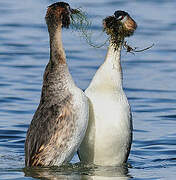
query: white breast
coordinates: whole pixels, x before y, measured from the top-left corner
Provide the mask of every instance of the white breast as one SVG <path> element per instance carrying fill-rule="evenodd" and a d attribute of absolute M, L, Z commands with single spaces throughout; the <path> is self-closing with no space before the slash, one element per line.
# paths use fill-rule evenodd
<path fill-rule="evenodd" d="M 76 125 L 76 132 L 77 142 L 74 143 L 78 144 L 78 148 L 79 147 L 83 139 L 87 128 L 89 117 L 89 108 L 88 99 L 84 93 L 83 93 L 81 89 L 77 88 L 76 90 L 75 88 L 75 92 L 73 98 L 75 112 L 77 113 L 77 119 L 75 127 Z"/>
<path fill-rule="evenodd" d="M 93 144 L 92 150 L 93 156 L 93 163 L 99 165 L 117 165 L 121 164 L 126 161 L 129 148 L 129 145 L 131 145 L 131 133 L 132 129 L 130 111 L 130 107 L 127 101 L 125 94 L 122 92 L 121 94 L 113 93 L 104 93 L 102 94 L 98 92 L 90 93 L 92 92 L 87 89 L 86 94 L 91 101 L 91 106 L 90 117 L 89 121 L 93 122 L 91 129 L 94 129 L 94 133 L 87 132 L 86 138 L 90 139 L 90 142 L 85 142 L 88 143 Z"/>

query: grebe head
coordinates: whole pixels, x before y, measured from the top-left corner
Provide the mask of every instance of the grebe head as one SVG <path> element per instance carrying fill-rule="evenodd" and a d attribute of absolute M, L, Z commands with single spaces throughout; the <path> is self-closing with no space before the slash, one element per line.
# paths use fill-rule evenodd
<path fill-rule="evenodd" d="M 68 28 L 70 24 L 70 15 L 73 14 L 74 14 L 75 10 L 70 8 L 69 4 L 64 2 L 57 2 L 49 6 L 48 7 L 47 12 L 45 17 L 47 25 L 53 27 L 51 28 L 58 27 L 60 24 L 62 28 L 63 27 Z"/>
<path fill-rule="evenodd" d="M 132 35 L 136 29 L 137 28 L 137 24 L 136 23 L 130 16 L 127 12 L 123 11 L 119 11 L 121 10 L 117 11 L 114 13 L 115 18 L 122 23 L 124 27 L 125 27 L 128 32 L 129 30 L 129 35 Z"/>
<path fill-rule="evenodd" d="M 104 29 L 108 35 L 110 35 L 114 42 L 117 43 L 118 43 L 124 40 L 124 38 L 129 36 L 133 35 L 134 31 L 136 30 L 137 26 L 136 22 L 132 19 L 128 13 L 124 11 L 119 11 L 115 11 L 115 12 L 113 16 L 109 16 L 104 19 L 103 22 Z"/>

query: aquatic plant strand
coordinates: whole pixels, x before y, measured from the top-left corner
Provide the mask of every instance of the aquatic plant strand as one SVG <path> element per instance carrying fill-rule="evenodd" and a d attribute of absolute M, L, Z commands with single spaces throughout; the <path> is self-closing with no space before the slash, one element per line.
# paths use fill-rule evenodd
<path fill-rule="evenodd" d="M 112 16 L 106 17 L 103 21 L 104 28 L 102 33 L 104 33 L 105 30 L 107 34 L 110 35 L 104 42 L 99 45 L 96 45 L 96 44 L 92 42 L 91 38 L 93 35 L 92 31 L 90 29 L 92 28 L 90 28 L 92 24 L 91 23 L 88 19 L 87 14 L 79 8 L 77 9 L 75 9 L 73 14 L 71 16 L 71 28 L 79 32 L 84 39 L 86 40 L 89 45 L 95 48 L 100 48 L 106 45 L 109 40 L 111 40 L 114 45 L 115 45 L 117 49 L 118 47 L 122 42 L 123 44 L 123 46 L 126 50 L 126 52 L 129 52 L 134 54 L 134 52 L 142 52 L 151 48 L 155 45 L 153 44 L 147 48 L 137 50 L 137 47 L 134 47 L 134 48 L 128 45 L 126 41 L 124 43 L 124 38 L 129 36 L 133 34 L 133 32 L 127 31 L 123 26 L 122 27 L 120 22 L 116 22 L 118 21 Z M 107 23 L 105 24 L 104 25 L 105 19 Z"/>
<path fill-rule="evenodd" d="M 86 40 L 89 45 L 95 48 L 100 48 L 104 46 L 109 40 L 109 38 L 106 39 L 103 43 L 99 45 L 95 45 L 92 41 L 91 38 L 93 35 L 92 31 L 90 29 L 91 25 L 92 25 L 90 21 L 88 20 L 87 15 L 86 13 L 79 8 L 75 10 L 74 14 L 71 15 L 71 25 L 72 29 L 76 30 L 76 31 L 80 32 L 81 36 Z"/>
<path fill-rule="evenodd" d="M 151 45 L 145 48 L 137 50 L 137 47 L 132 48 L 132 47 L 127 44 L 127 41 L 125 41 L 123 45 L 123 46 L 126 50 L 126 52 L 131 52 L 129 53 L 135 54 L 135 52 L 142 52 L 147 50 L 153 47 L 154 45 L 154 43 Z"/>

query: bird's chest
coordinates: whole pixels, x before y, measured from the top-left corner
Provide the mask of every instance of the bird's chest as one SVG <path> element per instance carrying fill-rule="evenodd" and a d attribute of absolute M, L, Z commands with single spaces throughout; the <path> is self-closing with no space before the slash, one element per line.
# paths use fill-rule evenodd
<path fill-rule="evenodd" d="M 96 129 L 101 133 L 109 131 L 110 135 L 113 131 L 114 134 L 118 134 L 122 131 L 129 128 L 130 120 L 130 108 L 126 97 L 125 94 L 111 93 L 96 93 L 94 94 L 88 94 L 88 96 L 91 100 L 91 112 L 90 116 L 94 118 Z"/>
<path fill-rule="evenodd" d="M 75 121 L 75 129 L 76 135 L 78 139 L 82 139 L 85 133 L 87 126 L 88 122 L 89 108 L 88 102 L 87 98 L 81 90 L 77 89 L 75 89 L 73 95 L 72 100 L 73 110 L 76 118 Z"/>

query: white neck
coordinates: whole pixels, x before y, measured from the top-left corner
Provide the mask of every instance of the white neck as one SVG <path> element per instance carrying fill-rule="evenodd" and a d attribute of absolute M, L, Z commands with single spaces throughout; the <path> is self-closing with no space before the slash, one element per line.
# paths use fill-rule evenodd
<path fill-rule="evenodd" d="M 102 64 L 105 65 L 110 66 L 121 74 L 122 70 L 121 69 L 121 64 L 120 60 L 121 56 L 121 50 L 122 46 L 121 43 L 117 49 L 115 49 L 115 47 L 112 43 L 111 41 L 106 55 L 105 62 Z"/>
<path fill-rule="evenodd" d="M 110 41 L 110 43 L 105 60 L 96 73 L 89 87 L 90 88 L 102 89 L 101 90 L 101 91 L 112 90 L 116 90 L 114 91 L 121 90 L 122 90 L 122 72 L 120 59 L 121 55 L 122 42 L 116 50 L 114 45 Z"/>

